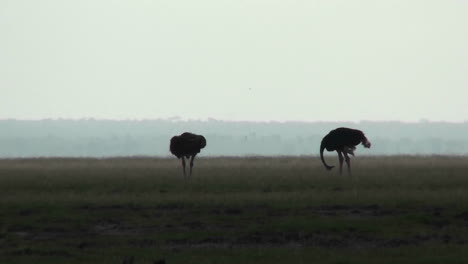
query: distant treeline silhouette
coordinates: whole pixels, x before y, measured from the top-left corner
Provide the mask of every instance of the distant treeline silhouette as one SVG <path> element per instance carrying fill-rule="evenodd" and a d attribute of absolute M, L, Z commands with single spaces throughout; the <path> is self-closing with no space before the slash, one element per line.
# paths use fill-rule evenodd
<path fill-rule="evenodd" d="M 233 156 L 256 155 L 274 156 L 279 155 L 317 155 L 323 136 L 336 127 L 352 127 L 365 131 L 367 136 L 372 142 L 372 151 L 360 155 L 396 155 L 400 154 L 423 155 L 468 155 L 468 123 L 421 122 L 415 123 L 365 121 L 356 123 L 348 122 L 230 122 L 211 119 L 206 121 L 181 121 L 176 119 L 158 120 L 96 120 L 92 119 L 70 120 L 59 119 L 34 121 L 20 120 L 0 120 L 0 157 L 23 157 L 62 156 L 66 157 L 79 156 L 99 157 L 116 156 L 170 156 L 169 143 L 172 136 L 187 131 L 203 134 L 210 143 L 210 147 L 203 151 L 203 156 Z"/>

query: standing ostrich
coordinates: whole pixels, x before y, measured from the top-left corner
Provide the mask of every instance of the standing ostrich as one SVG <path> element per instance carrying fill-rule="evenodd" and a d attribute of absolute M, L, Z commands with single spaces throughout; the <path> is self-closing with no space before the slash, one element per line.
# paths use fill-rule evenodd
<path fill-rule="evenodd" d="M 170 149 L 171 153 L 177 157 L 182 159 L 184 177 L 186 176 L 185 167 L 185 156 L 188 160 L 191 156 L 190 165 L 190 177 L 192 173 L 193 162 L 195 157 L 200 151 L 200 150 L 206 146 L 206 139 L 201 135 L 197 135 L 189 132 L 185 132 L 179 136 L 175 136 L 171 138 L 170 143 Z"/>
<path fill-rule="evenodd" d="M 327 165 L 324 159 L 323 154 L 325 148 L 328 151 L 337 151 L 339 159 L 340 165 L 340 175 L 342 174 L 343 156 L 344 155 L 348 170 L 348 174 L 351 175 L 350 160 L 348 154 L 354 155 L 355 146 L 362 143 L 365 148 L 370 148 L 371 144 L 369 140 L 365 136 L 363 132 L 359 130 L 341 127 L 331 131 L 323 138 L 321 144 L 320 149 L 320 153 L 321 159 L 323 163 L 327 170 L 331 170 L 334 166 Z"/>

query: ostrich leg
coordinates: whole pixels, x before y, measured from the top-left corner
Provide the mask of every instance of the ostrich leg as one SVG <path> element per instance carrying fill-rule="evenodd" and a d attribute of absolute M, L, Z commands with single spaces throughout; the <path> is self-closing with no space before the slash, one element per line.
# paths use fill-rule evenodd
<path fill-rule="evenodd" d="M 336 151 L 338 152 L 339 160 L 339 169 L 340 175 L 342 175 L 342 171 L 343 161 L 344 159 L 342 154 L 341 151 Z"/>
<path fill-rule="evenodd" d="M 190 177 L 192 174 L 192 170 L 194 163 L 194 159 L 196 155 L 192 155 L 190 162 Z"/>
<path fill-rule="evenodd" d="M 186 166 L 185 161 L 185 159 L 183 155 L 181 159 L 182 160 L 182 164 L 184 177 L 184 179 L 186 175 L 185 168 L 185 164 Z"/>
<path fill-rule="evenodd" d="M 347 153 L 345 152 L 344 154 L 346 163 L 347 165 L 348 171 L 348 175 L 351 175 L 351 168 L 350 159 Z"/>

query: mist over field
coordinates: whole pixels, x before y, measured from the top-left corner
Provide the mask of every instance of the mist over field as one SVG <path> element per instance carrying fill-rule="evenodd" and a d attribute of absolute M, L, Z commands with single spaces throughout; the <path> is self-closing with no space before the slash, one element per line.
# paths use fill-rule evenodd
<path fill-rule="evenodd" d="M 372 149 L 357 148 L 356 156 L 369 155 L 468 155 L 468 123 L 453 123 L 420 121 L 416 123 L 362 121 L 354 123 L 346 122 L 231 122 L 212 119 L 184 121 L 177 118 L 171 119 L 147 120 L 103 120 L 87 119 L 75 120 L 53 119 L 36 121 L 20 120 L 0 120 L 0 158 L 19 157 L 41 157 L 48 156 L 81 157 L 138 156 L 157 156 L 162 157 L 171 155 L 168 148 L 170 138 L 186 131 L 202 134 L 207 138 L 207 146 L 199 156 L 244 156 L 253 155 L 276 156 L 282 155 L 293 156 L 318 154 L 321 139 L 332 129 L 343 126 L 363 130 L 372 143 Z"/>

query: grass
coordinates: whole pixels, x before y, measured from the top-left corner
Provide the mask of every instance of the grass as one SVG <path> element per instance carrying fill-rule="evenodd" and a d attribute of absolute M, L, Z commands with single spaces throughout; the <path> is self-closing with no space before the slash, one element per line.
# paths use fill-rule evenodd
<path fill-rule="evenodd" d="M 178 159 L 154 159 L 146 157 L 101 159 L 49 158 L 0 160 L 0 263 L 122 263 L 125 258 L 134 257 L 134 263 L 154 263 L 163 260 L 167 263 L 283 263 L 287 261 L 298 263 L 468 263 L 468 176 L 468 157 L 421 156 L 397 156 L 393 157 L 360 157 L 353 159 L 353 176 L 339 175 L 335 168 L 331 173 L 323 168 L 317 157 L 290 157 L 206 158 L 196 159 L 193 177 L 184 179 Z M 335 158 L 327 157 L 328 163 L 336 163 Z"/>

